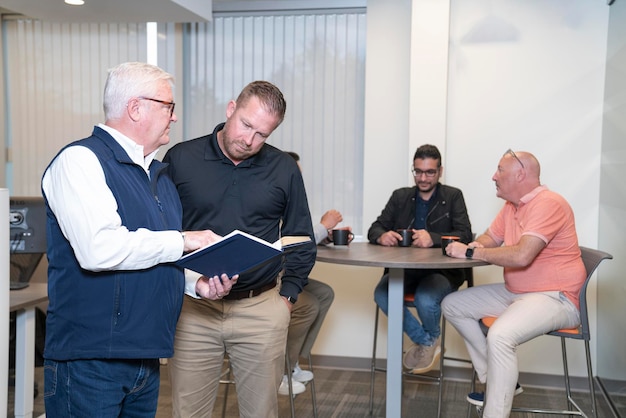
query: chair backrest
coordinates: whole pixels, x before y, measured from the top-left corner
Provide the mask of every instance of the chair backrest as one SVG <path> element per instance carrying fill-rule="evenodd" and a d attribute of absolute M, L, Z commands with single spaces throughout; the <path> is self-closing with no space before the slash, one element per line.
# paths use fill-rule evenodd
<path fill-rule="evenodd" d="M 580 246 L 582 259 L 587 273 L 587 277 L 581 289 L 579 298 L 580 304 L 581 333 L 577 336 L 572 334 L 564 335 L 568 337 L 587 340 L 590 340 L 590 333 L 588 317 L 587 300 L 586 293 L 589 282 L 593 274 L 601 262 L 605 259 L 611 259 L 614 257 L 610 254 L 602 251 Z"/>

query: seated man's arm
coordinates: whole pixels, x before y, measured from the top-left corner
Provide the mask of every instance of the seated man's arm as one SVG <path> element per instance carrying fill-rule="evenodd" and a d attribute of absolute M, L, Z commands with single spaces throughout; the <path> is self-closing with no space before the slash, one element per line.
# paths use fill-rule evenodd
<path fill-rule="evenodd" d="M 496 265 L 508 267 L 524 267 L 530 265 L 539 253 L 546 245 L 543 240 L 535 236 L 527 235 L 523 235 L 517 244 L 512 246 L 484 247 L 476 247 L 474 251 L 473 258 L 485 261 Z M 478 238 L 483 239 L 484 235 Z"/>

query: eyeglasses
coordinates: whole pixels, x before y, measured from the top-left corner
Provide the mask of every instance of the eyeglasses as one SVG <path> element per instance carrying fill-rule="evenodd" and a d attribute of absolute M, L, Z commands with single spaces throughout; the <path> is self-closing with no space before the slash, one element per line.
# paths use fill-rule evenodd
<path fill-rule="evenodd" d="M 508 149 L 504 154 L 505 155 L 510 154 L 518 161 L 522 168 L 525 168 L 524 164 L 522 162 L 515 153 L 512 149 Z"/>
<path fill-rule="evenodd" d="M 173 115 L 175 106 L 175 102 L 169 102 L 161 100 L 145 97 L 138 97 L 139 100 L 147 100 L 163 104 L 168 106 L 169 107 L 170 115 L 170 119 Z"/>
<path fill-rule="evenodd" d="M 415 177 L 421 177 L 422 174 L 426 175 L 426 177 L 431 178 L 435 176 L 438 173 L 439 169 L 431 169 L 423 171 L 419 169 L 413 168 L 411 168 L 411 171 Z"/>

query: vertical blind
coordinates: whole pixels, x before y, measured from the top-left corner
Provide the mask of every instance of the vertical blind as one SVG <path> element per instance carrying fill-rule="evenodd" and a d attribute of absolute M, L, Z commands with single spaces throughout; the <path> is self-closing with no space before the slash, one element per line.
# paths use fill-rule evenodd
<path fill-rule="evenodd" d="M 326 210 L 336 207 L 344 216 L 343 225 L 350 225 L 359 235 L 362 222 L 362 184 L 365 45 L 365 13 L 338 14 L 293 14 L 250 16 L 216 16 L 212 22 L 188 24 L 183 35 L 185 70 L 185 109 L 184 120 L 185 138 L 189 139 L 210 133 L 216 124 L 224 121 L 226 106 L 229 100 L 234 99 L 246 84 L 255 80 L 266 80 L 276 84 L 282 90 L 287 102 L 287 112 L 284 122 L 268 139 L 268 143 L 286 151 L 294 151 L 299 153 L 313 220 L 317 222 Z"/>
<path fill-rule="evenodd" d="M 299 153 L 314 222 L 329 208 L 337 208 L 344 216 L 343 225 L 351 225 L 358 235 L 362 224 L 362 184 L 365 47 L 365 11 L 341 13 L 289 13 L 254 15 L 216 15 L 212 22 L 183 24 L 182 44 L 175 41 L 176 32 L 169 23 L 160 35 L 159 43 L 167 45 L 167 64 L 163 68 L 182 67 L 182 75 L 177 73 L 177 90 L 182 90 L 182 139 L 189 139 L 206 134 L 225 118 L 226 105 L 250 81 L 264 79 L 273 82 L 283 91 L 288 105 L 285 121 L 267 141 L 275 147 Z M 146 24 L 51 23 L 25 19 L 3 20 L 6 105 L 7 186 L 13 195 L 39 195 L 41 176 L 49 161 L 65 144 L 88 135 L 95 124 L 103 121 L 102 94 L 108 69 L 123 61 L 146 61 Z M 176 45 L 182 45 L 182 51 L 175 51 Z"/>
<path fill-rule="evenodd" d="M 23 19 L 3 20 L 6 105 L 5 139 L 8 152 L 7 165 L 7 186 L 13 195 L 41 195 L 40 181 L 47 164 L 62 147 L 72 141 L 88 136 L 95 125 L 103 121 L 102 96 L 108 69 L 123 61 L 146 61 L 146 24 L 88 24 L 52 23 Z"/>

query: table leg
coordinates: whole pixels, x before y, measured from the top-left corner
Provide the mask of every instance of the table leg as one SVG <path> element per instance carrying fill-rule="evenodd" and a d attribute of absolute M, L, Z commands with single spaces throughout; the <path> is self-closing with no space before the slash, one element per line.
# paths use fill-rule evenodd
<path fill-rule="evenodd" d="M 386 418 L 401 417 L 402 403 L 402 370 L 403 312 L 404 269 L 400 268 L 389 268 L 388 297 L 389 297 L 388 316 L 387 380 L 386 407 Z"/>
<path fill-rule="evenodd" d="M 24 310 L 18 310 L 16 313 L 16 353 L 15 376 L 15 401 L 14 412 L 16 418 L 32 418 L 33 414 L 34 382 L 34 366 L 35 328 L 35 307 Z"/>

